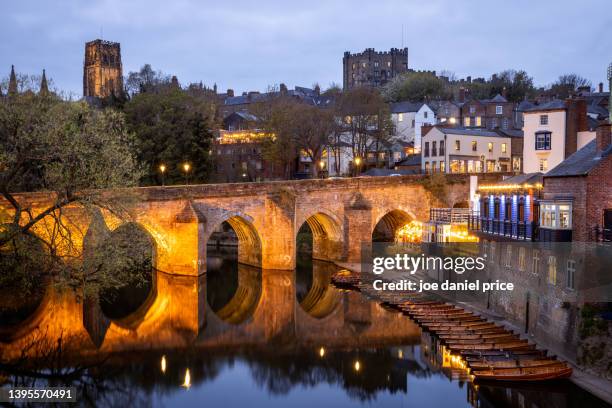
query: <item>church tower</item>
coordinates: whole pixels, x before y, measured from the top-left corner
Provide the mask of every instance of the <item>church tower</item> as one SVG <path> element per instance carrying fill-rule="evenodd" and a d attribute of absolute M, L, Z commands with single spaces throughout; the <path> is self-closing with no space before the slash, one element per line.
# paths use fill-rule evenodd
<path fill-rule="evenodd" d="M 106 98 L 112 95 L 118 97 L 123 94 L 123 80 L 120 44 L 113 42 L 105 41 L 98 39 L 85 44 L 85 53 L 83 83 L 83 93 L 84 97 Z"/>

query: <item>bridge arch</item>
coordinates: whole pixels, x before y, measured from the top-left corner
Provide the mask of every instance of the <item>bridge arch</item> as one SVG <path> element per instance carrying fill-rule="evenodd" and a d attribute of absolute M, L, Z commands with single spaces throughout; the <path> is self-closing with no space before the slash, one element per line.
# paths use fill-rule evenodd
<path fill-rule="evenodd" d="M 334 264 L 322 261 L 312 260 L 312 270 L 300 270 L 296 271 L 296 295 L 300 308 L 308 315 L 316 319 L 323 319 L 333 314 L 339 307 L 341 298 L 339 292 L 331 283 L 331 276 L 335 272 L 336 268 Z"/>
<path fill-rule="evenodd" d="M 332 261 L 337 259 L 341 256 L 343 247 L 343 240 L 342 223 L 338 220 L 336 216 L 329 212 L 324 210 L 318 210 L 306 215 L 297 228 L 296 235 L 304 225 L 307 225 L 312 234 L 312 259 Z"/>
<path fill-rule="evenodd" d="M 411 210 L 400 208 L 388 208 L 382 211 L 373 219 L 372 238 L 372 242 L 393 242 L 398 229 L 411 222 L 417 219 L 415 215 Z"/>
<path fill-rule="evenodd" d="M 223 224 L 227 223 L 235 233 L 238 241 L 238 262 L 244 264 L 257 267 L 261 267 L 262 261 L 262 244 L 261 239 L 253 223 L 253 218 L 245 214 L 237 212 L 227 212 L 221 217 L 213 222 L 214 227 L 208 232 L 206 239 L 206 244 L 212 244 L 211 239 L 212 234 Z"/>

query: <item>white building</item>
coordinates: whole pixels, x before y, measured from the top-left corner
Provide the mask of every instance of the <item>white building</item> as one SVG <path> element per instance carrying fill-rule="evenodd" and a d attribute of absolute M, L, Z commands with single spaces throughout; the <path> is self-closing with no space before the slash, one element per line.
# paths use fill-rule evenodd
<path fill-rule="evenodd" d="M 450 173 L 511 172 L 511 138 L 495 131 L 480 129 L 450 128 L 436 126 L 423 137 L 421 147 L 421 167 L 423 172 L 428 173 L 437 172 Z"/>
<path fill-rule="evenodd" d="M 523 154 L 523 173 L 546 172 L 551 170 L 573 153 L 595 138 L 595 121 L 587 115 L 587 109 L 586 102 L 582 99 L 569 99 L 565 101 L 555 100 L 533 107 L 525 112 L 523 130 L 524 135 Z"/>
<path fill-rule="evenodd" d="M 413 142 L 417 150 L 421 144 L 421 127 L 424 125 L 432 125 L 436 123 L 435 113 L 426 103 L 400 102 L 391 104 L 391 118 L 395 127 L 396 136 L 401 140 L 405 142 Z"/>

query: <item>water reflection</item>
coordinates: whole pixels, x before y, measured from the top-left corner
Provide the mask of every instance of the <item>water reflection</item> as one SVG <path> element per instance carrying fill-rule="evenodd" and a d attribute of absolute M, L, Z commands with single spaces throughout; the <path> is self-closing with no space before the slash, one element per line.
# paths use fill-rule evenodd
<path fill-rule="evenodd" d="M 220 254 L 202 278 L 172 276 L 156 272 L 154 297 L 147 309 L 131 327 L 124 327 L 111 322 L 106 326 L 92 323 L 93 312 L 69 294 L 51 292 L 35 312 L 37 325 L 23 325 L 18 334 L 0 346 L 0 382 L 7 386 L 75 385 L 82 392 L 80 398 L 82 406 L 332 406 L 349 406 L 373 403 L 377 406 L 407 405 L 441 407 L 498 406 L 523 407 L 596 407 L 605 405 L 569 382 L 550 385 L 513 386 L 475 386 L 468 382 L 462 367 L 451 359 L 437 342 L 401 313 L 386 309 L 356 292 L 339 290 L 329 284 L 330 264 L 303 259 L 296 272 L 262 271 L 240 265 L 227 254 Z M 24 360 L 24 350 L 32 354 Z M 244 291 L 258 295 L 239 295 Z"/>

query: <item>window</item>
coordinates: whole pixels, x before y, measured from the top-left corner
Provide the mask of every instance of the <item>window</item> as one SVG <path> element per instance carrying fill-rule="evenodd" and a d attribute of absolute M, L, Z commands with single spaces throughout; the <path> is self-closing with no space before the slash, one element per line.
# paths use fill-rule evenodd
<path fill-rule="evenodd" d="M 442 139 L 440 142 L 439 150 L 439 154 L 440 156 L 444 156 L 445 154 L 445 143 Z"/>
<path fill-rule="evenodd" d="M 362 68 L 366 68 L 367 64 L 366 62 L 362 62 Z"/>
<path fill-rule="evenodd" d="M 455 140 L 455 150 L 460 150 L 460 140 Z"/>
<path fill-rule="evenodd" d="M 424 147 L 424 157 L 429 157 L 429 142 L 425 142 Z"/>
<path fill-rule="evenodd" d="M 503 113 L 503 106 L 499 105 L 497 105 L 496 108 L 496 114 L 498 115 L 502 115 Z"/>
<path fill-rule="evenodd" d="M 377 68 L 379 67 L 379 62 L 377 61 L 374 62 L 374 67 Z"/>
<path fill-rule="evenodd" d="M 476 126 L 478 127 L 482 126 L 481 118 L 482 117 L 478 116 L 476 118 Z"/>
<path fill-rule="evenodd" d="M 502 121 L 502 129 L 508 129 L 509 125 L 509 122 L 507 118 L 503 118 Z"/>
<path fill-rule="evenodd" d="M 430 169 L 430 164 L 429 162 L 425 162 L 425 173 L 429 173 Z"/>
<path fill-rule="evenodd" d="M 501 146 L 501 152 L 503 153 L 507 153 L 507 145 L 506 143 L 502 143 Z"/>
<path fill-rule="evenodd" d="M 415 121 L 413 118 L 411 125 L 412 128 L 415 128 Z"/>
<path fill-rule="evenodd" d="M 432 173 L 436 173 L 437 169 L 437 163 L 436 161 L 432 161 L 431 167 L 432 171 Z"/>
<path fill-rule="evenodd" d="M 471 114 L 475 113 L 475 108 L 474 106 L 470 106 L 469 109 L 469 113 Z"/>
<path fill-rule="evenodd" d="M 571 229 L 572 227 L 571 217 L 572 205 L 569 203 L 542 203 L 540 206 L 540 223 L 541 227 L 555 229 Z"/>
<path fill-rule="evenodd" d="M 557 271 L 557 261 L 556 257 L 552 255 L 548 257 L 548 281 L 551 285 L 555 285 L 556 283 Z"/>
<path fill-rule="evenodd" d="M 512 266 L 512 245 L 510 244 L 508 244 L 506 248 L 506 260 L 505 265 L 508 269 L 509 268 Z"/>
<path fill-rule="evenodd" d="M 464 120 L 464 126 L 468 127 L 471 126 L 470 119 L 470 117 L 465 117 Z"/>
<path fill-rule="evenodd" d="M 443 173 L 445 172 L 445 161 L 440 161 L 440 172 Z"/>
<path fill-rule="evenodd" d="M 433 156 L 437 156 L 437 143 L 438 142 L 434 141 L 432 143 L 431 155 Z"/>
<path fill-rule="evenodd" d="M 512 160 L 512 167 L 513 171 L 518 172 L 522 171 L 521 170 L 521 157 L 513 157 Z"/>
<path fill-rule="evenodd" d="M 539 171 L 542 172 L 546 172 L 547 170 L 547 159 L 540 159 L 539 162 Z"/>
<path fill-rule="evenodd" d="M 472 141 L 471 143 L 472 151 L 475 151 L 473 152 L 477 151 L 477 141 Z"/>
<path fill-rule="evenodd" d="M 575 289 L 575 279 L 576 265 L 576 261 L 574 260 L 567 260 L 566 266 L 567 276 L 566 283 L 566 287 L 569 289 Z"/>
<path fill-rule="evenodd" d="M 424 118 L 428 118 L 428 113 L 426 110 L 424 113 Z"/>
<path fill-rule="evenodd" d="M 489 142 L 487 146 L 488 146 L 488 152 L 493 152 L 493 143 L 491 142 Z"/>
<path fill-rule="evenodd" d="M 540 125 L 548 125 L 548 115 L 540 115 Z"/>
<path fill-rule="evenodd" d="M 403 113 L 399 113 L 398 116 L 398 122 L 402 122 L 403 120 Z"/>
<path fill-rule="evenodd" d="M 487 172 L 495 172 L 495 160 L 487 160 L 486 163 L 487 168 L 486 169 Z"/>
<path fill-rule="evenodd" d="M 391 63 L 389 60 L 387 63 L 387 67 L 391 67 Z"/>
<path fill-rule="evenodd" d="M 535 137 L 535 149 L 538 150 L 551 150 L 551 132 L 536 132 Z"/>

